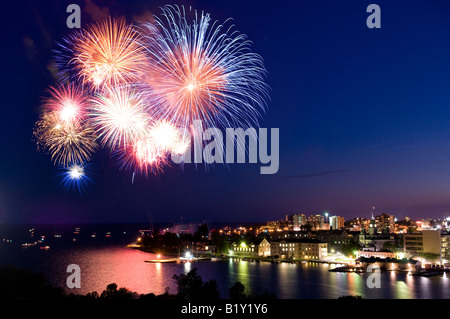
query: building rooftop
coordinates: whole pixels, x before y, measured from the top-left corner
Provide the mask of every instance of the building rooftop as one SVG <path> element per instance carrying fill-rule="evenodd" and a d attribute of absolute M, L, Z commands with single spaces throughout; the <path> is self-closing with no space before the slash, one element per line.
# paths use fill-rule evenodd
<path fill-rule="evenodd" d="M 281 242 L 283 241 L 289 243 L 326 243 L 324 242 L 316 239 L 304 238 L 279 238 L 281 239 L 276 239 L 269 241 L 272 242 Z"/>

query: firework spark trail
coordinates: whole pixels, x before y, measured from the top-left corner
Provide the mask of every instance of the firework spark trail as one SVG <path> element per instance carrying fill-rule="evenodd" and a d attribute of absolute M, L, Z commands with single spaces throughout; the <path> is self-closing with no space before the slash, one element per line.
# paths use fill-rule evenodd
<path fill-rule="evenodd" d="M 148 61 L 141 44 L 140 35 L 134 27 L 126 24 L 123 20 L 109 19 L 89 26 L 86 30 L 82 30 L 73 34 L 60 45 L 60 50 L 56 52 L 58 55 L 59 65 L 71 73 L 75 70 L 77 74 L 82 80 L 83 83 L 92 85 L 96 88 L 104 85 L 109 86 L 121 85 L 127 83 L 134 83 L 139 81 L 143 70 Z M 64 68 L 65 64 L 68 68 Z"/>
<path fill-rule="evenodd" d="M 196 11 L 192 24 L 188 23 L 184 7 L 165 6 L 163 10 L 163 19 L 157 18 L 156 24 L 148 23 L 143 24 L 146 48 L 151 61 L 144 78 L 151 88 L 150 93 L 163 104 L 163 116 L 175 122 L 182 122 L 186 128 L 195 120 L 201 120 L 208 126 L 218 125 L 225 127 L 232 125 L 247 127 L 257 123 L 260 112 L 264 110 L 268 89 L 264 81 L 265 73 L 262 58 L 249 50 L 250 43 L 245 36 L 229 29 L 223 32 L 224 27 L 216 22 L 212 23 L 209 15 L 203 13 L 199 16 Z"/>
<path fill-rule="evenodd" d="M 157 173 L 162 171 L 163 166 L 168 165 L 167 152 L 164 151 L 156 147 L 148 137 L 144 137 L 136 140 L 131 144 L 123 148 L 116 153 L 121 168 L 133 171 L 133 174 L 140 173 L 143 175 L 147 175 L 150 173 Z"/>

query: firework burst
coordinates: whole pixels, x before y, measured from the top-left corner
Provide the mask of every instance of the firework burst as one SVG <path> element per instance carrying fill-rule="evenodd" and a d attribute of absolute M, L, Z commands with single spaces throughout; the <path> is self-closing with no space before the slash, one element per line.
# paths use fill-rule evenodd
<path fill-rule="evenodd" d="M 67 165 L 70 163 L 80 163 L 89 160 L 92 154 L 97 147 L 95 132 L 89 125 L 83 124 L 80 120 L 72 121 L 61 121 L 59 112 L 45 112 L 35 126 L 34 135 L 37 141 L 38 149 L 48 152 L 51 156 L 52 161 L 56 164 Z"/>
<path fill-rule="evenodd" d="M 154 123 L 150 128 L 148 132 L 149 141 L 150 141 L 154 144 L 156 148 L 165 151 L 171 151 L 179 141 L 180 137 L 180 133 L 176 126 L 175 126 L 166 120 L 161 120 Z"/>
<path fill-rule="evenodd" d="M 231 27 L 227 30 L 216 22 L 212 23 L 208 14 L 194 12 L 195 18 L 189 24 L 184 7 L 165 6 L 163 10 L 163 15 L 155 24 L 147 23 L 143 25 L 146 49 L 151 61 L 146 69 L 145 82 L 151 86 L 150 93 L 163 104 L 162 116 L 176 122 L 181 122 L 186 128 L 195 120 L 201 120 L 208 126 L 217 125 L 226 127 L 231 124 L 246 127 L 257 123 L 260 112 L 264 109 L 268 88 L 264 82 L 265 72 L 262 59 L 259 55 L 252 53 L 249 48 L 250 44 L 245 35 L 230 31 Z"/>
<path fill-rule="evenodd" d="M 61 45 L 62 49 L 59 53 L 59 60 L 66 61 L 67 69 L 71 72 L 75 69 L 77 76 L 81 78 L 83 83 L 93 85 L 97 88 L 103 85 L 113 86 L 128 83 L 133 83 L 139 80 L 144 67 L 148 62 L 141 43 L 139 34 L 133 26 L 127 24 L 122 20 L 118 20 L 109 18 L 101 22 L 91 25 L 85 30 L 80 31 L 73 34 Z"/>
<path fill-rule="evenodd" d="M 52 87 L 49 89 L 50 97 L 45 100 L 43 108 L 47 112 L 56 112 L 59 121 L 67 123 L 74 122 L 84 119 L 88 105 L 86 95 L 79 88 L 72 84 L 65 86 L 61 86 L 57 88 Z"/>
<path fill-rule="evenodd" d="M 78 189 L 78 191 L 82 192 L 88 184 L 92 182 L 92 179 L 88 175 L 87 168 L 89 167 L 85 164 L 81 163 L 82 164 L 71 164 L 67 166 L 60 166 L 61 173 L 57 176 L 61 179 L 61 184 L 68 189 Z"/>
<path fill-rule="evenodd" d="M 121 150 L 119 154 L 119 162 L 122 169 L 126 169 L 146 175 L 150 173 L 157 173 L 162 171 L 163 166 L 168 165 L 167 154 L 164 150 L 160 149 L 154 144 L 150 138 L 146 137 L 135 140 L 132 144 L 131 144 Z"/>
<path fill-rule="evenodd" d="M 92 107 L 92 122 L 96 128 L 103 145 L 109 145 L 113 150 L 117 147 L 125 147 L 133 142 L 146 136 L 152 119 L 147 110 L 145 100 L 141 92 L 128 88 L 121 87 L 116 89 L 108 89 L 105 93 L 101 93 L 93 100 Z"/>

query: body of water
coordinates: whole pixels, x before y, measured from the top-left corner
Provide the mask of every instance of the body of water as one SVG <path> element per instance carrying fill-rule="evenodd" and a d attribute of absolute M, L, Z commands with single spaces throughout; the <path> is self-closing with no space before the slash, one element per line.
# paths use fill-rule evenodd
<path fill-rule="evenodd" d="M 275 264 L 262 262 L 260 263 L 236 260 L 214 262 L 208 261 L 180 264 L 160 264 L 148 263 L 144 261 L 156 257 L 151 254 L 117 245 L 103 245 L 99 247 L 76 247 L 51 249 L 47 251 L 33 247 L 25 249 L 9 245 L 3 245 L 0 249 L 0 265 L 12 265 L 44 274 L 52 285 L 65 288 L 69 292 L 84 294 L 93 291 L 102 292 L 107 285 L 114 282 L 120 287 L 124 287 L 141 294 L 149 293 L 162 294 L 168 289 L 170 293 L 176 293 L 176 286 L 172 276 L 176 274 L 186 273 L 195 267 L 204 281 L 213 279 L 217 281 L 221 296 L 227 299 L 229 288 L 238 280 L 246 286 L 247 290 L 260 294 L 265 292 L 274 294 L 278 298 L 337 298 L 344 295 L 360 295 L 365 298 L 450 298 L 450 281 L 446 276 L 429 278 L 409 276 L 407 273 L 381 273 L 381 288 L 369 289 L 365 283 L 369 274 L 343 273 L 328 272 L 332 265 L 314 263 L 302 264 L 293 264 L 285 263 Z M 67 289 L 65 280 L 69 274 L 66 270 L 69 264 L 78 264 L 81 269 L 81 289 Z"/>

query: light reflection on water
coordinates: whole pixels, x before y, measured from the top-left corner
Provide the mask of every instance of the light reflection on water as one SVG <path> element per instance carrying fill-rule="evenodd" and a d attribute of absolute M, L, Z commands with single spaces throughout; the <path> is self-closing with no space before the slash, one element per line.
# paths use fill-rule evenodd
<path fill-rule="evenodd" d="M 37 250 L 21 250 L 10 252 L 0 251 L 0 265 L 10 264 L 35 271 L 44 273 L 52 285 L 65 287 L 67 275 L 66 269 L 69 264 L 78 264 L 81 269 L 81 289 L 70 291 L 82 294 L 92 291 L 100 293 L 112 282 L 136 292 L 162 294 L 168 288 L 170 293 L 177 293 L 176 286 L 172 276 L 176 274 L 186 273 L 196 267 L 204 281 L 216 279 L 222 297 L 227 299 L 229 288 L 237 281 L 241 281 L 246 287 L 247 291 L 261 294 L 265 292 L 274 294 L 278 298 L 337 298 L 344 295 L 360 295 L 365 298 L 450 298 L 450 280 L 447 276 L 427 278 L 410 276 L 406 273 L 387 272 L 381 274 L 381 289 L 369 289 L 365 283 L 370 274 L 345 273 L 329 272 L 335 265 L 313 263 L 305 264 L 290 264 L 286 263 L 274 264 L 264 262 L 260 263 L 234 260 L 223 262 L 202 262 L 179 264 L 146 263 L 145 260 L 152 259 L 157 256 L 139 251 L 116 246 L 97 248 L 79 248 L 43 251 Z"/>

